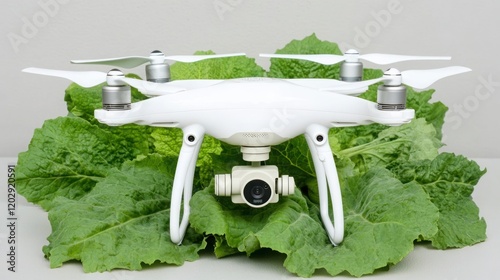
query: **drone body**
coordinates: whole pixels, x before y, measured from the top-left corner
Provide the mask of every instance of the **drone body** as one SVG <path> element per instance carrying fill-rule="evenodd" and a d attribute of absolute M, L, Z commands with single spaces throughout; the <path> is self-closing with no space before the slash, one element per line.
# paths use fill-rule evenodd
<path fill-rule="evenodd" d="M 280 79 L 262 78 L 244 78 L 223 81 L 208 87 L 193 89 L 149 99 L 132 104 L 131 109 L 114 111 L 104 110 L 96 110 L 95 115 L 100 122 L 110 125 L 120 125 L 131 123 L 154 126 L 183 128 L 193 124 L 200 124 L 208 134 L 229 144 L 241 146 L 265 146 L 276 145 L 304 133 L 310 124 L 318 124 L 329 128 L 369 124 L 375 122 L 390 125 L 399 125 L 409 122 L 414 116 L 413 110 L 384 111 L 377 109 L 377 104 L 366 100 L 351 96 L 322 91 L 297 85 Z"/>
<path fill-rule="evenodd" d="M 344 219 L 340 186 L 333 155 L 328 139 L 328 132 L 331 127 L 345 127 L 377 123 L 394 126 L 410 122 L 415 116 L 414 109 L 406 109 L 406 89 L 402 83 L 418 88 L 424 88 L 442 78 L 471 70 L 460 66 L 428 70 L 400 71 L 391 68 L 380 78 L 361 82 L 359 59 L 385 64 L 405 60 L 443 60 L 449 57 L 422 57 L 374 54 L 361 56 L 356 52 L 348 51 L 344 56 L 330 55 L 260 55 L 268 57 L 311 60 L 322 64 L 332 64 L 344 61 L 355 66 L 352 77 L 340 81 L 332 79 L 293 79 L 247 78 L 224 80 L 190 80 L 170 81 L 167 60 L 192 62 L 204 59 L 240 55 L 166 56 L 155 50 L 149 57 L 127 57 L 99 60 L 80 60 L 73 63 L 105 64 L 129 68 L 149 62 L 147 69 L 157 67 L 161 70 L 148 75 L 148 81 L 126 78 L 118 69 L 105 73 L 92 71 L 82 72 L 27 68 L 25 72 L 66 78 L 83 86 L 88 87 L 107 82 L 103 89 L 103 108 L 95 111 L 96 120 L 111 126 L 133 124 L 183 129 L 183 138 L 173 184 L 170 211 L 170 239 L 177 244 L 181 244 L 189 222 L 190 205 L 196 162 L 204 135 L 209 135 L 229 144 L 240 146 L 244 160 L 252 164 L 247 166 L 234 166 L 231 174 L 216 174 L 215 179 L 215 195 L 230 196 L 234 203 L 244 203 L 256 208 L 278 202 L 280 195 L 292 195 L 296 185 L 292 176 L 280 175 L 277 166 L 260 165 L 269 158 L 270 147 L 303 134 L 310 149 L 317 178 L 321 218 L 331 243 L 337 246 L 344 238 Z M 368 86 L 378 82 L 384 82 L 379 86 L 377 103 L 353 96 L 366 90 Z M 130 85 L 147 95 L 156 97 L 131 104 Z M 333 223 L 330 215 L 333 211 Z"/>
<path fill-rule="evenodd" d="M 243 147 L 243 157 L 254 164 L 268 159 L 269 150 L 259 153 L 259 149 L 279 144 L 304 133 L 312 151 L 320 189 L 322 219 L 327 228 L 329 236 L 333 244 L 339 244 L 343 237 L 343 214 L 340 187 L 332 153 L 328 141 L 328 128 L 370 124 L 375 122 L 390 125 L 399 125 L 410 122 L 414 117 L 414 110 L 379 110 L 376 103 L 352 96 L 322 91 L 298 85 L 284 80 L 267 78 L 246 78 L 228 80 L 206 87 L 169 94 L 131 104 L 131 110 L 95 110 L 95 118 L 101 122 L 110 125 L 121 125 L 131 123 L 153 126 L 182 128 L 184 132 L 184 139 L 174 181 L 171 211 L 176 214 L 171 217 L 171 237 L 174 242 L 180 244 L 186 229 L 190 206 L 186 202 L 190 198 L 192 190 L 192 177 L 197 156 L 204 135 L 208 134 L 226 143 Z M 234 202 L 245 202 L 254 207 L 261 207 L 270 202 L 277 202 L 278 194 L 293 194 L 294 182 L 287 178 L 278 178 L 277 171 L 271 177 L 280 180 L 277 184 L 271 179 L 266 179 L 267 172 L 262 170 L 271 166 L 257 166 L 253 167 L 236 167 L 232 174 L 216 175 L 216 195 L 232 195 Z M 335 226 L 331 221 L 329 214 L 327 187 L 330 189 L 332 205 L 334 206 Z M 182 199 L 182 192 L 184 192 L 184 218 L 179 227 L 179 216 Z M 264 192 L 264 187 L 272 190 L 268 198 L 262 201 L 260 192 Z M 238 169 L 244 169 L 248 176 L 241 174 Z"/>

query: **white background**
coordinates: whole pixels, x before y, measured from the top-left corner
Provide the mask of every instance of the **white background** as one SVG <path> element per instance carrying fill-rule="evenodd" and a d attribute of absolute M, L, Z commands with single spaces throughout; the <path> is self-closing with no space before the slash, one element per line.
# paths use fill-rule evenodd
<path fill-rule="evenodd" d="M 434 100 L 441 101 L 450 107 L 444 131 L 445 150 L 472 157 L 500 157 L 500 149 L 498 133 L 500 78 L 497 54 L 500 50 L 499 30 L 500 20 L 500 2 L 491 0 L 477 1 L 386 0 L 382 1 L 362 0 L 309 1 L 287 0 L 265 1 L 261 0 L 153 1 L 42 0 L 38 1 L 3 1 L 0 11 L 1 88 L 0 109 L 0 156 L 15 156 L 26 149 L 35 128 L 40 127 L 45 120 L 66 114 L 64 91 L 69 84 L 66 80 L 20 73 L 21 69 L 31 66 L 67 70 L 92 70 L 107 71 L 110 67 L 70 65 L 69 59 L 105 58 L 130 55 L 145 55 L 157 48 L 168 55 L 193 53 L 198 50 L 212 50 L 218 53 L 245 52 L 266 69 L 269 65 L 268 59 L 258 57 L 258 53 L 273 53 L 293 39 L 301 39 L 314 33 L 321 39 L 339 43 L 343 51 L 352 46 L 362 53 L 374 52 L 417 55 L 450 55 L 454 59 L 450 62 L 424 62 L 402 63 L 395 65 L 400 70 L 433 68 L 455 65 L 468 66 L 475 71 L 440 81 L 432 87 L 436 89 Z M 133 72 L 143 75 L 143 67 L 137 67 Z"/>

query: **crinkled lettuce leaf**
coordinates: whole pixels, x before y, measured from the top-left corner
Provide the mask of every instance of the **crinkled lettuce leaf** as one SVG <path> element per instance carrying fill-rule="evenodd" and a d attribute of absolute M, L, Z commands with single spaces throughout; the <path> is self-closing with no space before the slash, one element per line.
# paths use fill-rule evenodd
<path fill-rule="evenodd" d="M 335 155 L 341 158 L 348 158 L 353 161 L 359 172 L 364 172 L 375 166 L 385 166 L 391 163 L 412 161 L 424 159 L 434 159 L 438 154 L 438 150 L 442 145 L 440 141 L 436 138 L 436 132 L 434 126 L 428 123 L 423 119 L 415 119 L 411 123 L 396 127 L 389 127 L 379 132 L 376 138 L 365 141 L 368 139 L 360 139 L 355 135 L 349 134 L 353 132 L 347 129 L 330 137 Z"/>
<path fill-rule="evenodd" d="M 235 205 L 227 198 L 216 197 L 213 193 L 213 187 L 197 192 L 191 200 L 192 209 L 191 224 L 198 232 L 218 236 L 219 240 L 215 249 L 217 253 L 219 243 L 223 252 L 217 255 L 221 257 L 234 252 L 244 252 L 249 255 L 261 248 L 268 248 L 287 255 L 284 265 L 288 270 L 302 277 L 310 277 L 316 269 L 325 268 L 332 276 L 346 271 L 355 276 L 371 273 L 376 269 L 399 262 L 413 249 L 413 243 L 421 236 L 432 237 L 437 230 L 438 209 L 432 204 L 424 190 L 416 184 L 403 184 L 393 177 L 392 173 L 385 169 L 375 168 L 363 175 L 350 178 L 349 183 L 343 186 L 344 206 L 346 229 L 346 238 L 338 248 L 332 246 L 319 219 L 319 209 L 299 192 L 293 196 L 283 197 L 279 203 L 266 206 L 264 209 L 252 209 L 244 205 Z M 229 252 L 228 247 L 237 249 Z M 220 241 L 223 236 L 224 242 Z"/>
<path fill-rule="evenodd" d="M 201 185 L 206 187 L 215 174 L 214 173 L 212 155 L 220 155 L 223 149 L 220 141 L 208 135 L 205 135 L 201 146 L 196 165 L 198 168 L 197 177 Z M 151 135 L 154 141 L 155 150 L 159 153 L 166 156 L 177 157 L 181 149 L 183 136 L 182 130 L 173 128 L 174 129 L 156 129 Z"/>
<path fill-rule="evenodd" d="M 152 154 L 133 161 L 125 162 L 121 168 L 111 169 L 107 177 L 101 181 L 89 192 L 77 201 L 58 196 L 54 201 L 55 206 L 49 211 L 49 219 L 53 230 L 47 241 L 51 242 L 43 250 L 50 261 L 50 267 L 58 267 L 70 260 L 81 260 L 85 272 L 107 271 L 117 268 L 140 270 L 144 264 L 150 265 L 157 262 L 180 265 L 185 261 L 192 261 L 198 259 L 198 252 L 206 246 L 203 236 L 190 231 L 181 246 L 172 243 L 169 234 L 169 210 L 175 164 L 172 158 Z"/>
<path fill-rule="evenodd" d="M 469 160 L 462 156 L 458 156 L 450 153 L 442 153 L 432 160 L 410 161 L 391 166 L 391 170 L 400 181 L 407 184 L 417 184 L 428 193 L 432 202 L 438 207 L 440 215 L 439 216 L 438 226 L 439 230 L 437 234 L 426 240 L 431 240 L 433 246 L 440 249 L 453 248 L 459 248 L 480 242 L 486 240 L 486 223 L 484 219 L 479 217 L 479 209 L 472 199 L 471 195 L 475 186 L 478 182 L 481 176 L 485 174 L 486 170 L 481 170 L 477 163 Z"/>
<path fill-rule="evenodd" d="M 47 120 L 41 128 L 36 130 L 30 143 L 28 151 L 19 154 L 17 168 L 17 191 L 29 201 L 40 205 L 46 210 L 51 209 L 55 198 L 60 196 L 72 199 L 79 199 L 93 188 L 98 182 L 104 179 L 112 168 L 119 167 L 125 161 L 133 159 L 139 154 L 138 150 L 131 148 L 130 142 L 108 131 L 102 129 L 81 118 L 73 117 L 61 117 L 51 120 Z"/>
<path fill-rule="evenodd" d="M 265 75 L 265 70 L 255 63 L 255 59 L 249 58 L 245 56 L 237 56 L 235 57 L 229 57 L 214 59 L 209 59 L 191 63 L 176 62 L 171 67 L 171 76 L 172 80 L 195 79 L 225 79 L 251 77 L 261 77 Z M 197 51 L 195 55 L 206 55 L 215 54 L 213 51 Z"/>

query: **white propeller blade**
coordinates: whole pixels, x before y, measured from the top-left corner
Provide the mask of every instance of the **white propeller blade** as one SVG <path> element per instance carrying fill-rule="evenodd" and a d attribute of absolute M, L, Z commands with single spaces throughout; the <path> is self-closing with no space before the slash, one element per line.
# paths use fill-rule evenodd
<path fill-rule="evenodd" d="M 180 80 L 167 83 L 156 83 L 143 80 L 117 76 L 112 77 L 114 81 L 120 81 L 133 87 L 136 88 L 143 93 L 150 96 L 156 96 L 175 93 L 191 89 L 206 87 L 217 84 L 225 80 Z M 22 70 L 23 72 L 51 76 L 65 78 L 78 84 L 83 87 L 92 87 L 107 81 L 107 73 L 95 71 L 68 71 L 37 68 L 27 68 Z"/>
<path fill-rule="evenodd" d="M 422 89 L 427 88 L 435 82 L 443 78 L 450 76 L 467 72 L 472 71 L 469 68 L 460 66 L 453 66 L 449 67 L 435 69 L 425 70 L 409 70 L 401 72 L 402 82 L 403 83 L 415 88 Z"/>
<path fill-rule="evenodd" d="M 114 66 L 122 68 L 133 68 L 143 64 L 151 61 L 151 57 L 133 56 L 129 56 L 127 57 L 123 57 L 107 59 L 80 60 L 71 60 L 71 63 L 78 64 L 90 64 L 107 65 Z"/>
<path fill-rule="evenodd" d="M 384 54 L 375 53 L 371 54 L 360 55 L 359 58 L 366 60 L 379 65 L 383 65 L 395 63 L 405 61 L 410 61 L 433 60 L 449 60 L 452 58 L 448 56 L 416 56 L 400 55 Z"/>
<path fill-rule="evenodd" d="M 74 82 L 78 84 L 83 87 L 90 87 L 95 86 L 102 83 L 106 81 L 107 74 L 103 72 L 93 71 L 67 71 L 47 69 L 37 68 L 27 68 L 22 70 L 23 72 L 44 75 L 65 78 Z"/>
<path fill-rule="evenodd" d="M 419 60 L 449 60 L 452 58 L 448 56 L 415 56 L 401 55 L 383 54 L 375 53 L 373 54 L 367 54 L 363 55 L 353 54 L 340 55 L 328 54 L 309 54 L 303 55 L 281 54 L 260 54 L 261 57 L 281 58 L 306 60 L 318 63 L 325 65 L 332 65 L 348 59 L 348 57 L 357 59 L 357 58 L 366 60 L 376 64 L 383 65 L 390 64 L 398 62 L 406 61 Z"/>
<path fill-rule="evenodd" d="M 417 89 L 423 89 L 428 87 L 439 80 L 446 77 L 471 71 L 469 68 L 461 66 L 449 66 L 451 67 L 423 70 L 409 70 L 401 72 L 399 76 L 387 75 L 387 72 L 383 77 L 374 79 L 357 82 L 349 82 L 325 89 L 323 90 L 339 91 L 359 88 L 368 86 L 382 81 L 386 81 L 390 82 L 400 78 L 402 83 Z"/>
<path fill-rule="evenodd" d="M 233 53 L 231 54 L 222 54 L 216 55 L 218 54 L 210 55 L 184 55 L 166 56 L 165 59 L 167 60 L 171 60 L 181 62 L 195 62 L 207 59 L 218 58 L 231 57 L 240 56 L 244 56 L 247 54 L 243 53 Z"/>
<path fill-rule="evenodd" d="M 96 64 L 116 66 L 122 68 L 133 68 L 141 65 L 148 62 L 159 61 L 163 64 L 167 60 L 171 60 L 181 62 L 195 62 L 207 59 L 240 56 L 247 55 L 244 53 L 232 53 L 234 54 L 194 55 L 179 55 L 171 56 L 157 55 L 153 55 L 148 57 L 142 56 L 132 56 L 104 59 L 80 60 L 72 60 L 71 63 L 78 64 Z"/>

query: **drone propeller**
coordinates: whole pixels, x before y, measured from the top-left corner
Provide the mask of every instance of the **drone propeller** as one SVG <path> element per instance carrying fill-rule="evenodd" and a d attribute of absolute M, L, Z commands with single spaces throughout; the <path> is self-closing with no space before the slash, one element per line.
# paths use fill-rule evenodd
<path fill-rule="evenodd" d="M 449 67 L 425 70 L 409 70 L 400 72 L 396 69 L 392 68 L 385 72 L 383 77 L 374 79 L 357 82 L 346 82 L 337 86 L 326 88 L 323 90 L 332 90 L 330 91 L 355 89 L 365 87 L 379 82 L 384 81 L 386 86 L 397 86 L 403 84 L 419 89 L 423 89 L 428 87 L 437 81 L 443 78 L 454 75 L 471 71 L 469 68 L 460 66 L 453 66 Z"/>
<path fill-rule="evenodd" d="M 37 74 L 42 75 L 58 77 L 65 78 L 74 82 L 78 84 L 83 87 L 91 87 L 97 85 L 106 81 L 107 74 L 103 72 L 93 71 L 79 71 L 81 72 L 69 71 L 55 70 L 30 67 L 31 68 L 26 68 L 21 71 L 23 72 Z"/>
<path fill-rule="evenodd" d="M 159 84 L 137 79 L 129 78 L 125 77 L 121 71 L 114 69 L 107 73 L 95 71 L 68 71 L 37 68 L 27 68 L 22 70 L 23 72 L 44 75 L 65 78 L 83 87 L 92 87 L 105 82 L 112 86 L 118 86 L 126 84 L 136 88 L 145 94 L 150 95 L 162 95 L 168 93 L 174 93 L 185 90 L 185 88 L 169 84 Z"/>
<path fill-rule="evenodd" d="M 150 56 L 132 56 L 104 59 L 82 60 L 72 60 L 71 62 L 75 64 L 98 64 L 115 66 L 125 68 L 133 68 L 149 62 L 152 64 L 162 64 L 169 60 L 181 62 L 195 62 L 207 59 L 216 58 L 229 57 L 240 56 L 244 56 L 245 53 L 222 54 L 206 55 L 182 55 L 166 56 L 160 51 L 156 50 L 151 52 Z"/>
<path fill-rule="evenodd" d="M 304 54 L 300 55 L 290 54 L 260 54 L 261 57 L 295 59 L 311 61 L 325 65 L 332 65 L 343 61 L 350 62 L 357 62 L 361 59 L 377 64 L 382 65 L 405 61 L 426 60 L 449 60 L 452 58 L 448 56 L 415 56 L 403 55 L 383 54 L 377 53 L 361 55 L 355 50 L 351 49 L 346 51 L 344 55 L 326 54 Z"/>

